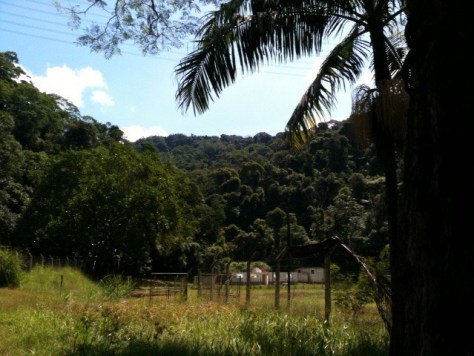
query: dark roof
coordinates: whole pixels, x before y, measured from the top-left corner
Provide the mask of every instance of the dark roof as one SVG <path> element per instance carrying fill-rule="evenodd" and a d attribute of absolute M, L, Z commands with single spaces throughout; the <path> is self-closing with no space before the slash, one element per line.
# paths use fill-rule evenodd
<path fill-rule="evenodd" d="M 296 258 L 300 258 L 314 256 L 323 256 L 328 253 L 332 252 L 332 251 L 340 242 L 338 238 L 334 237 L 330 237 L 320 242 L 314 242 L 302 245 L 293 246 L 288 250 L 286 248 L 280 256 L 281 257 L 285 256 L 286 257 L 290 256 Z"/>

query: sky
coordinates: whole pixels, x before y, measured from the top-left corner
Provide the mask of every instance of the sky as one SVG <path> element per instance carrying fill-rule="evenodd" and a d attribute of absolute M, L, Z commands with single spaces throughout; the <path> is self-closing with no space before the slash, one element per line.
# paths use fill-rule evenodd
<path fill-rule="evenodd" d="M 263 132 L 273 135 L 284 131 L 287 122 L 299 100 L 317 74 L 319 67 L 330 48 L 330 43 L 320 57 L 304 58 L 294 62 L 264 66 L 257 73 L 240 75 L 234 84 L 225 89 L 204 114 L 195 117 L 191 109 L 185 114 L 178 108 L 175 96 L 178 85 L 173 69 L 192 47 L 191 41 L 182 47 L 151 56 L 144 56 L 131 45 L 124 46 L 122 55 L 107 59 L 100 53 L 92 53 L 89 48 L 76 45 L 75 41 L 80 33 L 68 27 L 68 17 L 57 12 L 51 0 L 0 0 L 0 52 L 11 51 L 18 53 L 19 62 L 35 86 L 42 91 L 57 94 L 69 100 L 77 106 L 82 114 L 91 116 L 100 122 L 119 126 L 124 132 L 127 139 L 131 141 L 154 135 L 165 136 L 172 134 L 220 136 L 221 134 L 247 136 Z M 331 116 L 324 119 L 344 120 L 349 116 L 351 107 L 351 88 L 338 94 L 338 104 Z M 358 82 L 369 84 L 372 76 L 367 71 Z M 103 19 L 98 15 L 95 20 Z"/>

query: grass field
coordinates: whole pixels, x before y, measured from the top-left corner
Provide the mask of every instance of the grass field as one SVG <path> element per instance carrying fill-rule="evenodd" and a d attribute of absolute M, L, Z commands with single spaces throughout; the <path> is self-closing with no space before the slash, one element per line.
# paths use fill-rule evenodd
<path fill-rule="evenodd" d="M 322 288 L 318 286 L 295 288 L 290 310 L 286 308 L 286 291 L 282 288 L 281 309 L 276 311 L 273 306 L 273 290 L 267 287 L 253 288 L 250 306 L 245 307 L 245 289 L 239 298 L 231 299 L 229 303 L 219 303 L 203 298 L 197 298 L 197 290 L 189 289 L 189 299 L 185 302 L 163 298 L 118 298 L 117 294 L 111 295 L 102 284 L 95 283 L 73 269 L 67 268 L 58 269 L 36 268 L 31 272 L 23 274 L 20 287 L 16 289 L 0 289 L 0 355 L 357 355 L 387 355 L 388 339 L 382 323 L 373 305 L 367 305 L 356 317 L 343 312 L 335 307 L 329 328 L 323 322 Z"/>

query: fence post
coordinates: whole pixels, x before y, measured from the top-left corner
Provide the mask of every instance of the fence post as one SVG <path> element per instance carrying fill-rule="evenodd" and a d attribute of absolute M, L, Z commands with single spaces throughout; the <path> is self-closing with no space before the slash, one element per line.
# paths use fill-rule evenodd
<path fill-rule="evenodd" d="M 230 267 L 231 261 L 229 261 L 226 266 L 226 272 L 225 289 L 225 303 L 229 302 L 228 301 L 229 295 L 229 287 L 231 278 L 230 271 Z"/>
<path fill-rule="evenodd" d="M 60 275 L 60 283 L 59 294 L 61 297 L 62 293 L 63 284 L 64 276 L 62 275 Z"/>
<path fill-rule="evenodd" d="M 250 303 L 250 295 L 251 283 L 250 265 L 257 255 L 258 251 L 254 251 L 247 262 L 247 271 L 246 276 L 247 274 L 246 289 L 246 307 L 248 307 Z"/>
<path fill-rule="evenodd" d="M 31 271 L 33 266 L 33 257 L 29 250 L 27 250 L 29 257 L 29 271 Z"/>
<path fill-rule="evenodd" d="M 250 283 L 251 277 L 250 268 L 251 260 L 249 260 L 247 261 L 246 272 L 246 278 L 247 276 L 246 285 L 246 307 L 248 307 L 250 303 L 250 287 L 251 289 Z"/>
<path fill-rule="evenodd" d="M 149 279 L 148 283 L 149 289 L 149 299 L 151 302 L 152 298 L 152 283 Z"/>
<path fill-rule="evenodd" d="M 198 269 L 198 297 L 200 298 L 202 295 L 202 274 L 200 269 Z"/>
<path fill-rule="evenodd" d="M 41 267 L 44 268 L 44 262 L 45 260 L 43 255 L 41 254 L 40 253 L 41 263 Z"/>
<path fill-rule="evenodd" d="M 291 268 L 292 266 L 291 261 L 292 263 L 291 256 L 291 241 L 290 220 L 290 214 L 291 213 L 287 212 L 287 244 L 288 254 L 288 258 L 287 285 L 287 308 L 290 309 L 291 303 Z"/>
<path fill-rule="evenodd" d="M 209 300 L 211 301 L 213 300 L 214 288 L 214 273 L 213 269 L 211 269 L 210 280 L 211 278 L 210 285 L 210 291 Z"/>
<path fill-rule="evenodd" d="M 239 276 L 238 289 L 238 296 L 239 302 L 240 304 L 241 290 L 242 280 L 242 276 Z"/>
<path fill-rule="evenodd" d="M 117 272 L 121 271 L 120 270 L 121 260 L 121 255 L 117 255 Z"/>
<path fill-rule="evenodd" d="M 325 321 L 327 325 L 328 327 L 329 325 L 329 320 L 331 312 L 331 292 L 330 273 L 330 269 L 331 259 L 330 252 L 327 252 L 324 257 L 324 275 L 325 297 Z"/>
<path fill-rule="evenodd" d="M 51 267 L 54 267 L 54 258 L 51 256 L 50 255 Z"/>
<path fill-rule="evenodd" d="M 187 272 L 186 275 L 182 278 L 184 278 L 183 283 L 184 281 L 184 296 L 186 302 L 188 299 L 188 284 L 189 276 Z"/>
<path fill-rule="evenodd" d="M 275 282 L 274 280 L 275 286 L 275 308 L 278 309 L 280 308 L 280 259 L 278 258 L 276 262 L 275 275 Z"/>

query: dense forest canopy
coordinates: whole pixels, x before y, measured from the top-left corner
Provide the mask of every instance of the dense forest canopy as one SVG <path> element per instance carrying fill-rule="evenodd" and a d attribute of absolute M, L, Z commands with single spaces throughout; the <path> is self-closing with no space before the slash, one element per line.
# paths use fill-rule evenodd
<path fill-rule="evenodd" d="M 371 147 L 361 146 L 354 137 L 350 122 L 328 122 L 321 125 L 306 147 L 296 150 L 289 147 L 282 134 L 272 136 L 263 132 L 249 138 L 233 135 L 199 136 L 176 134 L 165 137 L 148 137 L 132 144 L 123 139 L 121 129 L 111 124 L 102 124 L 90 117 L 81 115 L 78 109 L 61 97 L 42 93 L 23 77 L 15 53 L 7 52 L 1 54 L 2 148 L 0 243 L 28 249 L 31 253 L 64 257 L 80 256 L 93 264 L 96 273 L 110 272 L 145 273 L 151 269 L 173 271 L 220 268 L 229 260 L 246 261 L 255 251 L 259 251 L 258 259 L 272 263 L 276 254 L 276 241 L 285 245 L 288 220 L 293 244 L 302 244 L 336 235 L 363 255 L 376 258 L 388 241 L 383 194 L 384 181 Z M 358 268 L 342 254 L 334 257 L 337 263 L 351 270 Z M 318 262 L 313 260 L 299 263 L 313 264 Z"/>

